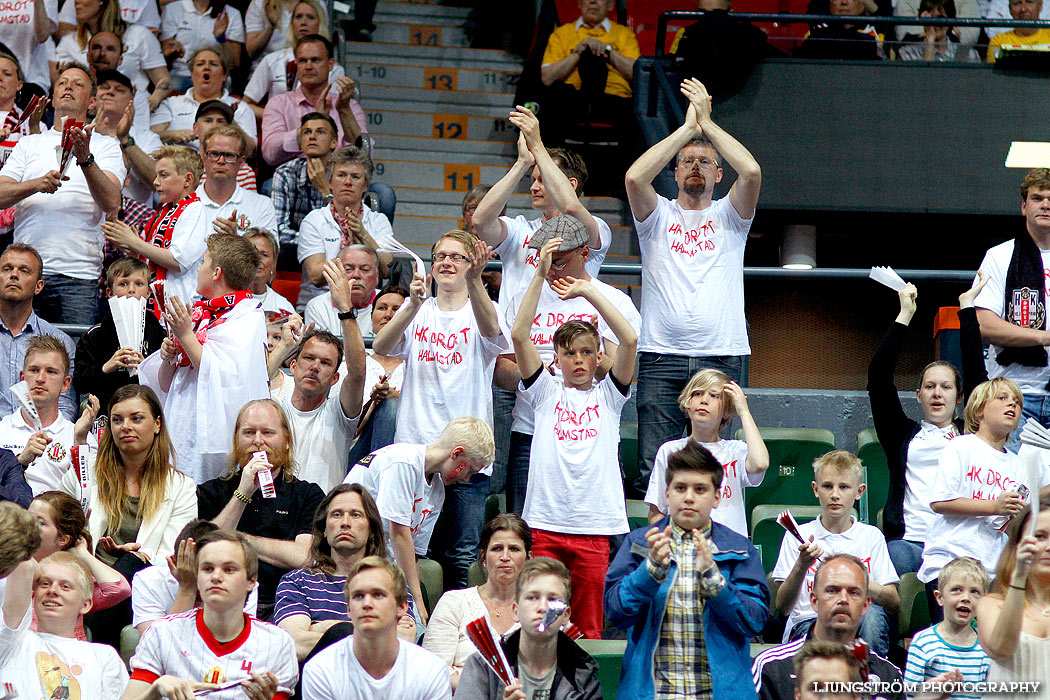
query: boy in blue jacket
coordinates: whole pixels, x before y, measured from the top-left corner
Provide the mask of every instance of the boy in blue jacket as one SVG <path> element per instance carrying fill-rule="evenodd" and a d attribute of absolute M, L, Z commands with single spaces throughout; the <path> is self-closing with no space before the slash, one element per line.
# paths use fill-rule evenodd
<path fill-rule="evenodd" d="M 640 698 L 756 698 L 751 682 L 749 638 L 761 632 L 768 615 L 769 594 L 760 557 L 748 539 L 709 519 L 719 501 L 723 470 L 719 462 L 702 446 L 692 441 L 668 458 L 666 499 L 669 514 L 649 529 L 641 528 L 629 533 L 607 574 L 604 599 L 606 616 L 617 627 L 630 629 L 617 700 L 636 700 Z"/>

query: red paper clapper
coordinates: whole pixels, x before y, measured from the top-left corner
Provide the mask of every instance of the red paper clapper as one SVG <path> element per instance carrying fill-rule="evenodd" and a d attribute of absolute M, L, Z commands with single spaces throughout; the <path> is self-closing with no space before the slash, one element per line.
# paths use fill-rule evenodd
<path fill-rule="evenodd" d="M 482 659 L 496 674 L 505 685 L 510 685 L 516 681 L 511 668 L 501 644 L 496 638 L 486 620 L 483 616 L 467 624 L 467 633 L 471 640 L 478 649 Z"/>
<path fill-rule="evenodd" d="M 72 138 L 71 133 L 73 129 L 83 129 L 84 123 L 71 118 L 66 118 L 62 131 L 61 146 L 61 155 L 59 165 L 59 173 L 64 175 L 65 171 L 72 156 Z"/>
<path fill-rule="evenodd" d="M 867 643 L 863 639 L 857 638 L 846 645 L 847 650 L 857 659 L 860 664 L 861 680 L 866 683 L 869 678 L 869 656 Z"/>
<path fill-rule="evenodd" d="M 37 108 L 41 99 L 39 95 L 34 95 L 21 114 L 11 127 L 11 133 L 17 132 L 19 128 L 33 113 Z"/>

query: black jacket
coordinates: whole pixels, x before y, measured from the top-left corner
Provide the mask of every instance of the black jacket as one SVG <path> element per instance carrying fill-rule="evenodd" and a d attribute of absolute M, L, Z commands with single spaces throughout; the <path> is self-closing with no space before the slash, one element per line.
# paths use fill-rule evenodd
<path fill-rule="evenodd" d="M 24 476 L 24 469 L 12 451 L 5 449 L 0 449 L 0 501 L 11 501 L 27 509 L 33 496 Z"/>
<path fill-rule="evenodd" d="M 102 413 L 106 413 L 109 401 L 115 391 L 125 385 L 138 383 L 136 377 L 131 377 L 126 369 L 120 369 L 110 374 L 104 374 L 101 369 L 119 347 L 115 326 L 106 303 L 103 312 L 104 316 L 99 324 L 95 325 L 78 341 L 76 349 L 76 362 L 73 369 L 73 385 L 79 395 L 94 394 L 99 400 Z M 144 340 L 145 345 L 144 356 L 148 356 L 159 349 L 166 333 L 155 317 L 147 312 L 145 321 Z"/>
<path fill-rule="evenodd" d="M 550 700 L 600 700 L 602 693 L 598 675 L 597 662 L 564 633 L 559 632 L 557 647 L 557 668 L 551 689 Z M 504 685 L 477 653 L 468 658 L 456 689 L 456 700 L 502 700 Z M 519 628 L 504 639 L 503 646 L 508 660 L 515 674 L 518 675 L 518 649 L 521 632 Z"/>
<path fill-rule="evenodd" d="M 883 516 L 883 530 L 887 541 L 903 538 L 905 532 L 903 510 L 906 482 L 906 463 L 909 444 L 920 428 L 919 423 L 906 415 L 900 401 L 897 388 L 894 383 L 894 369 L 899 358 L 907 326 L 894 322 L 888 330 L 869 365 L 867 389 L 874 423 L 878 438 L 886 454 L 890 475 L 890 486 Z M 961 349 L 962 353 L 963 405 L 976 386 L 987 379 L 980 330 L 975 307 L 959 310 Z"/>

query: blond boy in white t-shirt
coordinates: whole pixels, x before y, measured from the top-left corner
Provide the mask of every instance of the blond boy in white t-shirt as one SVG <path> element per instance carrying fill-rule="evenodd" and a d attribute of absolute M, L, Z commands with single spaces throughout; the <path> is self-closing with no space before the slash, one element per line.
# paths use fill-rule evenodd
<path fill-rule="evenodd" d="M 691 429 L 689 437 L 666 442 L 658 450 L 644 501 L 649 505 L 649 523 L 655 523 L 667 513 L 665 476 L 668 456 L 682 449 L 690 441 L 703 444 L 721 464 L 725 473 L 721 488 L 721 499 L 711 515 L 712 519 L 730 528 L 745 537 L 749 536 L 744 503 L 744 487 L 761 485 L 769 465 L 768 451 L 748 406 L 743 389 L 719 370 L 709 368 L 696 372 L 679 396 L 679 405 L 689 420 Z M 719 438 L 719 433 L 736 414 L 740 417 L 745 440 L 727 440 Z"/>
<path fill-rule="evenodd" d="M 561 215 L 548 220 L 535 235 L 546 242 L 541 249 L 536 273 L 523 299 L 511 334 L 525 399 L 531 403 L 536 422 L 530 457 L 530 472 L 523 517 L 533 530 L 533 554 L 561 560 L 572 573 L 572 607 L 577 625 L 589 638 L 600 638 L 603 622 L 602 597 L 609 556 L 609 536 L 629 531 L 617 458 L 620 413 L 630 394 L 630 384 L 634 374 L 637 333 L 619 311 L 586 280 L 563 276 L 552 265 L 552 257 L 567 239 L 578 237 L 584 225 L 572 216 Z M 619 347 L 610 373 L 600 382 L 593 381 L 602 357 L 598 332 L 590 322 L 570 320 L 555 332 L 556 364 L 562 373 L 560 380 L 547 371 L 531 337 L 532 323 L 542 286 L 546 283 L 564 299 L 580 296 L 587 298 L 617 336 Z"/>
<path fill-rule="evenodd" d="M 782 541 L 779 556 L 771 575 L 778 586 L 775 597 L 775 609 L 787 618 L 784 637 L 785 642 L 800 638 L 807 634 L 816 620 L 816 613 L 810 601 L 817 566 L 825 555 L 848 554 L 856 556 L 869 568 L 869 591 L 872 604 L 861 620 L 858 633 L 877 654 L 886 656 L 889 646 L 887 610 L 893 611 L 899 608 L 898 577 L 889 557 L 885 539 L 880 530 L 855 519 L 852 513 L 854 505 L 865 489 L 862 463 L 856 456 L 843 450 L 833 450 L 815 460 L 813 489 L 821 507 L 821 515 L 815 520 L 799 525 L 799 531 L 806 543 L 801 544 L 787 534 Z"/>

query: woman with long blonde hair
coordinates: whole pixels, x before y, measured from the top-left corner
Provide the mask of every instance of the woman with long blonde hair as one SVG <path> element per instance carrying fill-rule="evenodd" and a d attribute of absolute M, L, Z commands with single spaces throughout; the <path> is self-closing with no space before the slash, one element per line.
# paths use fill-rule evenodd
<path fill-rule="evenodd" d="M 192 480 L 175 469 L 175 457 L 158 398 L 149 387 L 138 385 L 126 385 L 115 392 L 109 404 L 109 424 L 102 434 L 94 460 L 88 459 L 87 488 L 83 486 L 75 464 L 66 474 L 61 489 L 81 501 L 87 495 L 89 506 L 88 531 L 96 542 L 95 555 L 119 570 L 129 565 L 136 570 L 148 562 L 157 562 L 174 553 L 174 543 L 182 527 L 197 515 L 196 487 Z M 136 568 L 127 555 L 137 558 L 142 564 Z"/>

